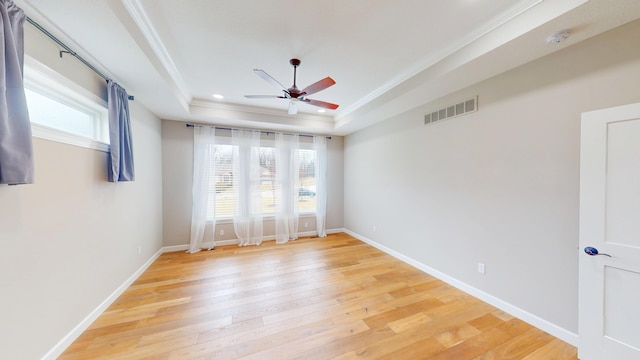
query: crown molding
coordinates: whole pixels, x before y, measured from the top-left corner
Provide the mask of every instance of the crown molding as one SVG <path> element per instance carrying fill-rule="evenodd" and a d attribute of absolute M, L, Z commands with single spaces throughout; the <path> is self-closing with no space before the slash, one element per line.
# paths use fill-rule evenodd
<path fill-rule="evenodd" d="M 284 116 L 288 118 L 294 118 L 325 122 L 333 124 L 335 119 L 330 115 L 318 115 L 301 112 L 295 115 L 288 115 L 285 110 L 246 105 L 235 104 L 231 103 L 224 103 L 197 98 L 190 102 L 191 107 L 197 107 L 204 108 L 227 111 L 235 111 L 255 114 L 275 116 Z"/>
<path fill-rule="evenodd" d="M 335 128 L 335 124 L 332 117 L 301 113 L 294 115 L 287 114 L 286 110 L 281 110 L 226 103 L 221 103 L 199 99 L 194 99 L 191 104 L 189 111 L 192 119 L 206 123 L 214 123 L 222 125 L 230 125 L 259 128 L 282 131 L 313 132 L 312 133 L 332 134 Z"/>
<path fill-rule="evenodd" d="M 182 97 L 183 104 L 190 104 L 193 97 L 188 88 L 182 76 L 152 23 L 143 6 L 139 0 L 122 0 L 122 3 L 136 25 L 144 37 L 148 45 L 155 55 L 156 59 L 168 76 L 173 85 L 178 91 Z"/>

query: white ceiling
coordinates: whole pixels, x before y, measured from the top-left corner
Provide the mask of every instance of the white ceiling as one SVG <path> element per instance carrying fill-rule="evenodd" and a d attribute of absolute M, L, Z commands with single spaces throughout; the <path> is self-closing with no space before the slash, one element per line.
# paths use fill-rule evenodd
<path fill-rule="evenodd" d="M 125 87 L 130 94 L 161 118 L 236 126 L 344 135 L 378 122 L 640 17 L 640 0 L 624 0 L 296 0 L 16 0 L 26 13 L 99 69 Z M 320 114 L 314 106 L 300 103 L 298 115 L 287 115 L 287 101 L 282 99 L 245 99 L 244 94 L 282 94 L 278 90 L 253 73 L 254 68 L 263 69 L 288 88 L 293 83 L 293 68 L 288 64 L 291 58 L 301 59 L 297 80 L 300 89 L 329 75 L 337 84 L 309 97 L 339 104 L 339 109 Z M 548 35 L 570 28 L 573 36 L 561 44 L 549 45 L 544 41 Z M 214 92 L 224 95 L 224 100 L 213 99 Z"/>

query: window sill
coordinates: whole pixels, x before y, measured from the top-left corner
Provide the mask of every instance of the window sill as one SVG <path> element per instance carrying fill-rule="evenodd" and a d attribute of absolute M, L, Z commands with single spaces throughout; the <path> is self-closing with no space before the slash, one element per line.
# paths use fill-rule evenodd
<path fill-rule="evenodd" d="M 35 123 L 31 123 L 32 135 L 34 137 L 58 142 L 81 147 L 92 149 L 108 153 L 110 148 L 108 144 L 70 133 Z"/>

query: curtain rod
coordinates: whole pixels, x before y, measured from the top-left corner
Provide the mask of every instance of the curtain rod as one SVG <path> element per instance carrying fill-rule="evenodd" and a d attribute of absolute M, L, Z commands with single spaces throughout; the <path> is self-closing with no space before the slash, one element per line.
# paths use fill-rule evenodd
<path fill-rule="evenodd" d="M 243 129 L 237 128 L 219 127 L 214 125 L 208 126 L 210 125 L 204 125 L 188 123 L 187 122 L 186 127 L 211 127 L 215 129 L 226 130 L 245 130 Z M 273 131 L 259 130 L 261 133 L 266 134 L 274 134 L 277 132 Z M 302 134 L 296 134 L 303 137 L 313 137 L 316 135 Z M 333 138 L 330 136 L 325 136 L 326 139 L 330 140 Z M 287 133 L 282 133 L 285 135 L 293 135 L 295 134 Z"/>
<path fill-rule="evenodd" d="M 113 80 L 106 76 L 87 61 L 75 52 L 60 40 L 32 19 L 27 16 L 26 20 L 36 28 L 55 42 L 64 49 L 59 52 L 60 57 L 62 58 L 64 53 L 70 54 L 76 58 L 86 66 L 106 81 Z M 134 100 L 134 96 L 128 95 L 128 100 Z"/>

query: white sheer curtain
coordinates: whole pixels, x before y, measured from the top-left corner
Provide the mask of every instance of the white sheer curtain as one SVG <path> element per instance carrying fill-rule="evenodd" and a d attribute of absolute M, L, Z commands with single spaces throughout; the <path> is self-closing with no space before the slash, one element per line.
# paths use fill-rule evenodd
<path fill-rule="evenodd" d="M 232 143 L 234 147 L 233 161 L 234 165 L 233 189 L 236 202 L 235 213 L 233 219 L 235 232 L 240 246 L 255 245 L 260 245 L 263 238 L 263 218 L 261 180 L 261 170 L 258 150 L 260 146 L 260 131 L 238 130 L 233 129 L 232 134 Z"/>
<path fill-rule="evenodd" d="M 314 136 L 314 149 L 316 153 L 315 175 L 316 181 L 316 230 L 319 237 L 326 237 L 326 227 L 327 195 L 327 180 L 326 176 L 327 164 L 327 156 L 326 137 L 320 136 Z"/>
<path fill-rule="evenodd" d="M 200 251 L 206 244 L 210 243 L 209 249 L 213 248 L 215 244 L 215 190 L 211 186 L 215 170 L 215 128 L 209 127 L 194 127 L 194 150 L 193 173 L 192 198 L 192 210 L 191 233 L 188 252 L 192 253 Z M 207 217 L 209 209 L 213 209 L 213 220 L 210 224 L 211 228 L 207 232 Z"/>
<path fill-rule="evenodd" d="M 298 194 L 299 188 L 299 174 L 300 162 L 298 150 L 299 146 L 299 135 L 285 135 L 281 133 L 276 133 L 275 138 L 276 182 L 275 181 L 276 197 L 275 225 L 276 243 L 285 243 L 291 240 L 297 239 L 299 214 Z"/>

